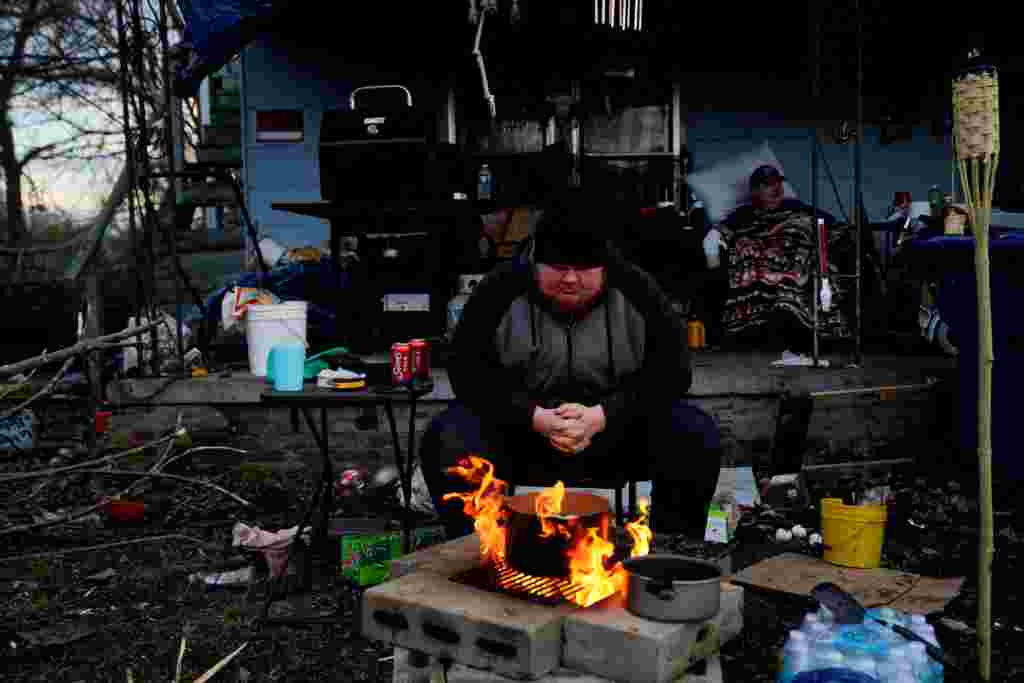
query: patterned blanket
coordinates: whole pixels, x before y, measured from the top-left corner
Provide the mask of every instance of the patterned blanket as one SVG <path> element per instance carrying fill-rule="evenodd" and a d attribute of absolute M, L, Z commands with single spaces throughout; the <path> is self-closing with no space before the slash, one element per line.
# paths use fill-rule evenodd
<path fill-rule="evenodd" d="M 750 207 L 742 207 L 729 216 L 719 227 L 729 252 L 729 291 L 723 314 L 724 330 L 728 336 L 753 331 L 785 312 L 809 330 L 813 324 L 813 270 L 815 266 L 815 223 L 811 208 L 796 200 L 787 200 L 775 211 L 756 211 Z M 855 271 L 855 245 L 853 231 L 849 225 L 836 223 L 829 215 L 818 212 L 825 221 L 828 235 L 827 252 L 829 279 L 833 292 L 831 312 L 819 312 L 820 338 L 849 338 L 851 334 L 849 322 L 853 280 L 837 278 L 840 273 L 851 274 Z"/>

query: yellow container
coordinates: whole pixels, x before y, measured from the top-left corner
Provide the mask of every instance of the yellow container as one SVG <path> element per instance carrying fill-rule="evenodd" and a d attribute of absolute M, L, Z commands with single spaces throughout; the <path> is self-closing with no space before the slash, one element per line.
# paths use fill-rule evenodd
<path fill-rule="evenodd" d="M 825 561 L 842 566 L 868 569 L 877 568 L 880 564 L 887 514 L 887 507 L 881 504 L 854 506 L 844 505 L 841 499 L 823 499 L 821 503 L 822 531 Z"/>

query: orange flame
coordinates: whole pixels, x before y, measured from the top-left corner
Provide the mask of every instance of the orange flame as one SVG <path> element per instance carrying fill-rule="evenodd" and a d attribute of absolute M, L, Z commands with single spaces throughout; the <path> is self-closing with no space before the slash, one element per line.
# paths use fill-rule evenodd
<path fill-rule="evenodd" d="M 508 485 L 505 481 L 495 478 L 493 464 L 485 459 L 471 455 L 462 459 L 459 464 L 448 469 L 448 473 L 459 476 L 470 484 L 477 484 L 477 490 L 464 493 L 450 493 L 443 496 L 444 501 L 457 498 L 463 501 L 463 510 L 466 515 L 474 519 L 474 528 L 480 539 L 482 556 L 485 562 L 492 563 L 497 560 L 504 560 L 506 538 L 503 523 L 505 514 L 504 507 L 504 500 Z"/>
<path fill-rule="evenodd" d="M 542 529 L 540 534 L 542 538 L 549 538 L 559 533 L 567 539 L 571 538 L 571 533 L 568 528 L 557 520 L 549 519 L 554 515 L 562 514 L 562 506 L 565 494 L 565 485 L 560 481 L 553 487 L 547 488 L 535 498 L 535 512 L 541 523 Z"/>
<path fill-rule="evenodd" d="M 570 581 L 575 585 L 583 586 L 583 589 L 575 593 L 572 598 L 573 602 L 584 607 L 591 605 L 607 597 L 623 587 L 623 583 L 617 578 L 617 574 L 624 574 L 619 563 L 609 568 L 608 561 L 613 555 L 615 548 L 613 543 L 600 537 L 596 528 L 577 527 L 579 530 L 569 550 L 570 566 Z"/>
<path fill-rule="evenodd" d="M 552 487 L 547 488 L 535 499 L 535 511 L 542 524 L 541 537 L 545 538 L 559 532 L 569 540 L 567 553 L 570 569 L 570 582 L 583 588 L 572 593 L 571 601 L 583 607 L 588 607 L 619 591 L 626 591 L 626 574 L 620 561 L 610 565 L 615 549 L 614 542 L 601 538 L 598 528 L 591 528 L 550 517 L 561 513 L 565 492 L 565 485 L 559 481 Z M 481 552 L 484 562 L 505 561 L 504 499 L 508 484 L 494 477 L 494 464 L 477 456 L 467 456 L 458 466 L 449 468 L 448 472 L 460 476 L 469 483 L 477 485 L 477 490 L 466 493 L 451 493 L 444 495 L 443 500 L 458 498 L 464 502 L 464 513 L 474 519 L 474 526 L 481 542 Z M 648 554 L 653 534 L 648 526 L 649 502 L 643 499 L 639 504 L 640 512 L 638 518 L 626 524 L 626 529 L 633 541 L 631 557 Z"/>
<path fill-rule="evenodd" d="M 636 520 L 626 523 L 625 528 L 633 540 L 633 544 L 630 555 L 632 557 L 647 555 L 650 549 L 650 543 L 653 537 L 653 533 L 648 525 L 649 515 L 649 508 L 650 502 L 646 499 L 639 500 L 639 516 Z"/>

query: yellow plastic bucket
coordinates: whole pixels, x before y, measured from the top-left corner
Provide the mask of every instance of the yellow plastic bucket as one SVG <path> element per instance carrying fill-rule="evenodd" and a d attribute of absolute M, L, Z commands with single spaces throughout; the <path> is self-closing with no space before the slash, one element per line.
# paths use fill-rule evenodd
<path fill-rule="evenodd" d="M 887 507 L 882 504 L 851 506 L 843 504 L 842 499 L 822 499 L 821 506 L 822 530 L 824 549 L 824 560 L 832 564 L 849 567 L 870 569 L 877 568 L 880 564 L 887 514 Z"/>

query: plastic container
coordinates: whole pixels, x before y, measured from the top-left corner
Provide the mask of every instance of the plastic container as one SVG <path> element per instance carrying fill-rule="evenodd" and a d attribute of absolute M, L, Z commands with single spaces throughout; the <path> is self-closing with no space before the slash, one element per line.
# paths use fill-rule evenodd
<path fill-rule="evenodd" d="M 96 434 L 100 434 L 110 432 L 112 425 L 112 419 L 113 413 L 110 411 L 97 411 L 95 415 L 95 430 Z"/>
<path fill-rule="evenodd" d="M 301 391 L 303 387 L 305 358 L 306 350 L 305 345 L 297 341 L 291 341 L 273 346 L 268 354 L 267 367 L 268 378 L 273 382 L 274 391 Z"/>
<path fill-rule="evenodd" d="M 136 522 L 144 520 L 146 511 L 146 505 L 144 501 L 130 500 L 112 500 L 108 506 L 108 511 L 111 518 L 118 521 L 125 522 Z"/>
<path fill-rule="evenodd" d="M 791 631 L 783 650 L 777 678 L 778 683 L 943 683 L 944 673 L 941 664 L 931 659 L 921 644 L 911 642 L 870 619 L 861 624 L 825 624 L 815 612 L 807 612 L 801 631 Z M 878 609 L 867 609 L 868 615 L 902 625 L 922 627 L 921 618 L 888 608 Z"/>
<path fill-rule="evenodd" d="M 307 303 L 303 301 L 293 301 L 277 304 L 264 304 L 249 306 L 246 315 L 246 331 L 250 370 L 256 377 L 267 377 L 267 361 L 270 349 L 277 345 L 288 342 L 301 342 L 305 348 L 307 344 Z"/>
<path fill-rule="evenodd" d="M 1024 480 L 1024 459 L 1018 457 L 1019 447 L 1017 394 L 1024 379 L 1024 317 L 1018 314 L 1024 283 L 1021 270 L 1016 262 L 1021 256 L 1011 257 L 1008 252 L 1024 253 L 1024 239 L 1016 238 L 992 240 L 993 263 L 990 278 L 994 360 L 992 381 L 992 460 L 1001 471 L 996 475 L 1019 482 Z M 978 350 L 976 280 L 973 271 L 965 270 L 958 272 L 947 272 L 941 281 L 937 302 L 942 318 L 948 323 L 958 348 L 959 384 L 957 399 L 959 443 L 965 455 L 976 458 L 977 440 Z M 946 237 L 944 241 L 963 241 L 959 247 L 967 254 L 973 254 L 973 238 Z"/>
<path fill-rule="evenodd" d="M 843 504 L 842 499 L 822 499 L 821 507 L 822 529 L 825 561 L 841 566 L 869 569 L 877 568 L 880 564 L 887 514 L 886 505 L 872 505 L 850 506 Z"/>

